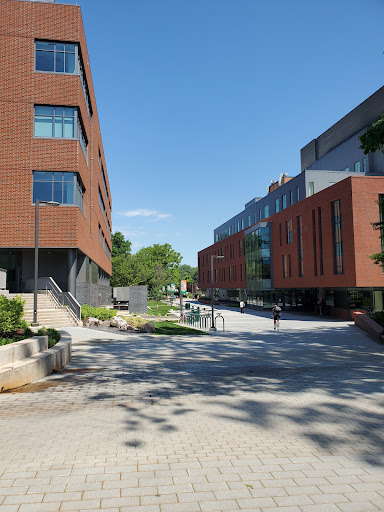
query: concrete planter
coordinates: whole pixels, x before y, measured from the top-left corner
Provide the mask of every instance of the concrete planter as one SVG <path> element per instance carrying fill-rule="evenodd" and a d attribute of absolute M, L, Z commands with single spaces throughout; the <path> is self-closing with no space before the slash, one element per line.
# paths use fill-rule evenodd
<path fill-rule="evenodd" d="M 0 347 L 0 392 L 16 388 L 28 384 L 45 377 L 54 371 L 63 368 L 71 360 L 71 339 L 67 333 L 62 333 L 61 340 L 52 348 L 48 350 L 48 336 L 38 336 Z"/>

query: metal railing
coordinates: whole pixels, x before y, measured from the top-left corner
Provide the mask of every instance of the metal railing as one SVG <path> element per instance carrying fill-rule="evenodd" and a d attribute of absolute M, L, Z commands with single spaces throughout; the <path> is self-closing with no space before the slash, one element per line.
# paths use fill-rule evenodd
<path fill-rule="evenodd" d="M 46 280 L 46 293 L 50 295 L 57 304 L 57 305 L 61 307 L 65 307 L 76 321 L 79 322 L 81 321 L 81 306 L 73 296 L 70 292 L 63 292 L 52 278 L 48 277 Z"/>

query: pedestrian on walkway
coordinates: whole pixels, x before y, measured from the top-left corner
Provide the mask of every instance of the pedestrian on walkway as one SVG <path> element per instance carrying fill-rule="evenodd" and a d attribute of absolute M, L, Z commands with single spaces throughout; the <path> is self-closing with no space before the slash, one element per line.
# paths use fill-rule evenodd
<path fill-rule="evenodd" d="M 274 321 L 274 330 L 276 330 L 276 327 L 279 328 L 279 321 L 281 314 L 281 308 L 276 304 L 275 304 L 272 309 L 272 314 Z"/>
<path fill-rule="evenodd" d="M 245 305 L 244 301 L 240 301 L 240 311 L 243 315 L 244 311 Z"/>

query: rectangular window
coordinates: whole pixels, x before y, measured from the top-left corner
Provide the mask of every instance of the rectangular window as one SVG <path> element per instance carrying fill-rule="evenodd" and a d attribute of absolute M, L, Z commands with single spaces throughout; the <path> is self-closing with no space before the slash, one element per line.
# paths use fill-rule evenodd
<path fill-rule="evenodd" d="M 282 225 L 280 222 L 279 227 L 279 238 L 280 246 L 282 246 Z"/>
<path fill-rule="evenodd" d="M 81 121 L 81 117 L 77 108 L 71 107 L 43 106 L 35 105 L 34 110 L 34 137 L 53 138 L 75 139 L 79 140 L 81 146 L 86 158 L 87 147 L 88 143 L 84 129 Z"/>
<path fill-rule="evenodd" d="M 76 72 L 76 68 L 77 44 L 71 43 L 61 43 L 55 42 L 35 41 L 35 70 L 49 72 L 75 74 Z"/>
<path fill-rule="evenodd" d="M 310 196 L 314 194 L 314 182 L 309 182 L 308 185 L 308 196 Z"/>
<path fill-rule="evenodd" d="M 262 210 L 260 207 L 259 212 L 259 221 L 263 220 L 262 219 Z"/>
<path fill-rule="evenodd" d="M 350 172 L 350 171 L 349 167 L 348 167 L 344 169 L 344 172 Z"/>
<path fill-rule="evenodd" d="M 244 274 L 243 271 L 243 264 L 240 264 L 240 280 L 243 281 Z"/>
<path fill-rule="evenodd" d="M 231 236 L 231 226 L 229 226 L 228 229 L 228 235 Z"/>
<path fill-rule="evenodd" d="M 63 204 L 77 206 L 84 214 L 84 187 L 78 174 L 70 172 L 40 171 L 33 171 L 33 203 L 35 203 L 37 199 L 44 201 L 54 201 Z"/>
<path fill-rule="evenodd" d="M 282 197 L 282 209 L 285 209 L 287 206 L 287 198 L 286 194 L 283 194 Z"/>
<path fill-rule="evenodd" d="M 251 215 L 248 215 L 248 226 L 249 228 L 252 224 L 251 219 Z"/>
<path fill-rule="evenodd" d="M 98 195 L 99 205 L 103 215 L 105 221 L 109 230 L 109 225 L 107 217 L 105 205 L 101 192 L 100 187 L 98 190 Z"/>
<path fill-rule="evenodd" d="M 286 236 L 287 244 L 292 244 L 293 239 L 293 235 L 292 220 L 288 220 L 287 222 L 286 220 Z"/>
<path fill-rule="evenodd" d="M 356 172 L 360 172 L 360 161 L 356 162 L 354 164 L 354 171 Z"/>
<path fill-rule="evenodd" d="M 365 160 L 367 160 L 364 156 L 363 161 L 363 172 L 366 173 L 367 171 L 367 161 Z"/>
<path fill-rule="evenodd" d="M 228 281 L 231 282 L 232 275 L 231 272 L 231 266 L 229 266 L 228 269 Z"/>
<path fill-rule="evenodd" d="M 288 273 L 287 272 L 287 256 L 285 255 L 282 256 L 283 266 L 283 278 L 287 278 Z"/>
<path fill-rule="evenodd" d="M 269 205 L 265 205 L 264 208 L 264 218 L 270 217 L 269 216 Z"/>
<path fill-rule="evenodd" d="M 299 277 L 303 277 L 303 252 L 302 231 L 302 217 L 298 215 L 297 220 L 297 224 L 298 244 L 298 271 Z"/>
<path fill-rule="evenodd" d="M 108 205 L 110 210 L 111 210 L 110 201 L 110 199 L 107 187 L 105 174 L 103 165 L 101 162 L 101 172 L 103 185 L 107 199 L 108 199 Z"/>
<path fill-rule="evenodd" d="M 291 259 L 291 254 L 289 254 L 288 257 L 288 273 L 289 277 L 292 277 Z"/>
<path fill-rule="evenodd" d="M 312 209 L 312 220 L 313 240 L 313 245 L 314 265 L 314 275 L 317 276 L 317 249 L 316 230 L 316 211 Z"/>
<path fill-rule="evenodd" d="M 215 238 L 215 242 L 218 242 L 219 241 L 219 237 L 218 233 L 216 233 Z"/>
<path fill-rule="evenodd" d="M 240 230 L 240 221 L 238 221 L 237 224 L 237 229 L 239 233 Z"/>
<path fill-rule="evenodd" d="M 294 194 L 292 189 L 290 192 L 290 205 L 293 205 L 294 198 Z"/>
<path fill-rule="evenodd" d="M 228 236 L 228 231 L 229 230 L 225 229 L 225 238 L 229 237 Z"/>
<path fill-rule="evenodd" d="M 244 219 L 242 219 L 241 222 L 241 228 L 243 231 L 244 227 Z"/>
<path fill-rule="evenodd" d="M 279 201 L 278 197 L 275 201 L 275 213 L 278 213 L 279 211 Z"/>
<path fill-rule="evenodd" d="M 342 237 L 341 214 L 341 204 L 340 199 L 332 203 L 333 234 L 334 250 L 334 274 L 343 274 L 343 250 Z"/>
<path fill-rule="evenodd" d="M 299 202 L 300 198 L 300 189 L 298 185 L 296 188 L 296 201 Z"/>
<path fill-rule="evenodd" d="M 233 257 L 232 246 L 232 244 L 229 245 L 230 251 L 230 259 L 234 258 Z"/>
<path fill-rule="evenodd" d="M 242 257 L 243 255 L 243 240 L 240 240 L 239 243 L 239 257 Z"/>
<path fill-rule="evenodd" d="M 323 275 L 323 253 L 322 234 L 322 226 L 321 209 L 322 208 L 318 207 L 318 221 L 319 241 L 319 250 L 320 270 L 320 275 Z"/>

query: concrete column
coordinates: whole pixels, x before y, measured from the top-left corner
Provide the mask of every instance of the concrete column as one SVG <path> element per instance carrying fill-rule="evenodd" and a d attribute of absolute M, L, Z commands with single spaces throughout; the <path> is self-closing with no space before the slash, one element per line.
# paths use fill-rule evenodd
<path fill-rule="evenodd" d="M 76 287 L 77 265 L 77 249 L 68 249 L 67 258 L 67 265 L 68 269 L 67 280 L 67 291 L 71 293 L 76 298 Z"/>
<path fill-rule="evenodd" d="M 381 291 L 374 291 L 374 312 L 381 311 L 383 311 L 383 292 Z"/>

